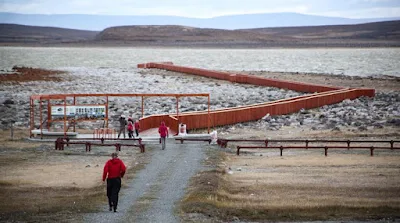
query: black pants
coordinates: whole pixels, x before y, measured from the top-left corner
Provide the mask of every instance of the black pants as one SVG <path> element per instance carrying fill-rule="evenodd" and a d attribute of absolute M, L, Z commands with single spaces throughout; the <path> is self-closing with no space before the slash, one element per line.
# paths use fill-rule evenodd
<path fill-rule="evenodd" d="M 132 130 L 128 130 L 128 134 L 129 138 L 134 138 L 134 135 Z"/>
<path fill-rule="evenodd" d="M 136 135 L 137 138 L 139 135 L 139 130 L 137 129 L 135 129 Z"/>
<path fill-rule="evenodd" d="M 118 201 L 118 196 L 121 186 L 121 178 L 110 178 L 112 179 L 107 179 L 107 195 L 110 208 L 112 206 L 114 209 L 115 210 L 117 209 Z"/>

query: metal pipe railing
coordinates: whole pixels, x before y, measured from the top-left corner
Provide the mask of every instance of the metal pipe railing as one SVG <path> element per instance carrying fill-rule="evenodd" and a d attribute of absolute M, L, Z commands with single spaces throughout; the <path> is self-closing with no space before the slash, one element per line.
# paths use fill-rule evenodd
<path fill-rule="evenodd" d="M 76 142 L 70 142 L 71 139 L 67 138 L 58 138 L 55 142 L 55 150 L 64 150 L 64 145 L 65 145 L 69 146 L 70 144 L 81 145 L 85 145 L 85 148 L 86 152 L 90 152 L 92 146 L 115 146 L 116 151 L 121 151 L 121 147 L 123 146 L 127 146 L 136 147 L 140 148 L 140 152 L 143 153 L 145 152 L 145 146 L 146 145 L 142 144 L 142 140 L 141 138 L 137 139 L 126 139 L 132 141 L 137 140 L 139 144 L 133 144 L 113 143 L 104 143 L 105 139 L 102 138 L 100 143 L 86 141 Z M 92 140 L 94 139 L 89 139 Z M 106 139 L 109 140 L 111 139 Z"/>
<path fill-rule="evenodd" d="M 390 145 L 390 149 L 394 149 L 394 143 L 400 143 L 400 140 L 348 140 L 350 139 L 344 140 L 331 140 L 315 139 L 311 140 L 307 139 L 281 139 L 277 140 L 269 139 L 262 140 L 250 139 L 219 139 L 217 140 L 218 146 L 219 144 L 221 148 L 226 148 L 228 144 L 228 142 L 245 142 L 260 143 L 264 143 L 267 148 L 269 143 L 279 143 L 283 142 L 288 143 L 305 143 L 305 149 L 309 148 L 309 144 L 312 143 L 346 143 L 347 147 L 345 148 L 351 149 L 350 144 L 353 143 L 389 143 Z"/>
<path fill-rule="evenodd" d="M 207 143 L 211 144 L 212 140 L 213 139 L 207 138 L 208 139 L 200 138 L 195 139 L 197 138 L 175 138 L 176 142 L 177 140 L 181 141 L 181 144 L 183 144 L 183 141 L 200 141 L 209 142 Z"/>
<path fill-rule="evenodd" d="M 335 146 L 331 145 L 333 146 L 268 146 L 237 146 L 237 150 L 235 154 L 240 155 L 240 149 L 280 149 L 280 156 L 283 156 L 283 149 L 319 149 L 323 148 L 325 151 L 325 156 L 327 156 L 328 149 L 369 149 L 370 151 L 370 155 L 373 156 L 373 153 L 375 149 L 388 149 L 392 150 L 397 149 L 395 150 L 400 149 L 400 147 L 384 147 L 364 146 Z"/>

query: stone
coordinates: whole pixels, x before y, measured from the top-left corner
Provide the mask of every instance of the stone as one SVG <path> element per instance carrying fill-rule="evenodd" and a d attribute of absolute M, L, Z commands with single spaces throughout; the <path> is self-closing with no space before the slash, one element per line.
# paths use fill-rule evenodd
<path fill-rule="evenodd" d="M 2 103 L 6 105 L 15 104 L 15 102 L 14 101 L 10 99 L 7 99 Z"/>
<path fill-rule="evenodd" d="M 393 119 L 388 120 L 387 123 L 390 124 L 391 124 L 395 126 L 400 126 L 400 119 L 393 118 Z"/>
<path fill-rule="evenodd" d="M 262 120 L 266 121 L 270 121 L 271 119 L 271 117 L 269 113 L 265 115 L 262 119 Z"/>
<path fill-rule="evenodd" d="M 309 114 L 309 111 L 303 108 L 300 110 L 300 114 Z"/>
<path fill-rule="evenodd" d="M 357 128 L 359 131 L 367 131 L 368 130 L 366 126 L 361 126 Z"/>

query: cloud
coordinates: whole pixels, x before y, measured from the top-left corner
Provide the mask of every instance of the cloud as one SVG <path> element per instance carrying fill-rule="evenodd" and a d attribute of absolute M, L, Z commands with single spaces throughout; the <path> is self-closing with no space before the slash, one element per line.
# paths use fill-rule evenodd
<path fill-rule="evenodd" d="M 203 18 L 207 18 L 225 15 L 240 14 L 263 13 L 286 12 L 294 12 L 308 14 L 357 18 L 399 16 L 400 0 L 291 0 L 196 0 L 119 0 L 115 1 L 105 0 L 71 0 L 62 2 L 51 0 L 1 0 L 0 5 L 0 11 L 31 14 L 91 14 L 114 15 L 170 15 Z"/>

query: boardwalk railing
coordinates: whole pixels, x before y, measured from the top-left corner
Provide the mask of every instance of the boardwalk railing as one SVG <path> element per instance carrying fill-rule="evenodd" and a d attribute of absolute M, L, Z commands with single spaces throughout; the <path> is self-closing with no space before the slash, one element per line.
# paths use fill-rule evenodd
<path fill-rule="evenodd" d="M 275 140 L 269 139 L 263 140 L 241 139 L 221 139 L 223 138 L 217 140 L 218 145 L 222 148 L 226 148 L 229 142 L 233 142 L 250 143 L 254 144 L 258 143 L 262 143 L 262 146 L 256 146 L 240 145 L 236 147 L 237 149 L 236 154 L 240 156 L 240 149 L 280 149 L 280 153 L 281 157 L 284 149 L 325 149 L 325 156 L 327 156 L 328 149 L 369 149 L 372 157 L 374 149 L 386 149 L 395 150 L 400 149 L 400 147 L 395 147 L 394 144 L 396 143 L 400 143 L 400 140 L 322 140 L 318 139 L 312 140 L 304 139 L 306 140 L 290 139 L 285 139 Z M 298 144 L 300 143 L 305 145 L 298 146 L 290 145 L 270 146 L 269 143 L 277 143 L 281 144 L 283 143 Z M 351 144 L 370 144 L 367 146 L 351 146 Z M 319 143 L 325 144 L 322 147 L 321 145 L 315 146 L 310 146 L 311 142 L 312 144 Z M 336 145 L 338 144 L 346 144 L 346 146 Z M 383 144 L 390 144 L 386 146 L 380 146 Z"/>
<path fill-rule="evenodd" d="M 307 95 L 274 101 L 239 107 L 215 110 L 209 112 L 207 111 L 180 113 L 179 116 L 172 114 L 164 116 L 153 116 L 145 117 L 147 125 L 144 129 L 153 128 L 159 125 L 161 117 L 171 122 L 170 128 L 178 128 L 178 123 L 185 123 L 188 130 L 206 128 L 209 122 L 212 127 L 258 120 L 268 114 L 272 116 L 277 115 L 282 115 L 300 111 L 302 109 L 310 109 L 337 103 L 347 99 L 354 99 L 363 96 L 373 97 L 375 94 L 375 89 L 350 89 L 338 87 L 312 84 L 266 78 L 243 74 L 234 74 L 226 72 L 215 71 L 197 68 L 177 66 L 170 62 L 164 63 L 154 63 L 138 64 L 138 68 L 155 68 L 197 75 L 239 83 L 284 88 L 301 92 L 312 93 Z"/>

